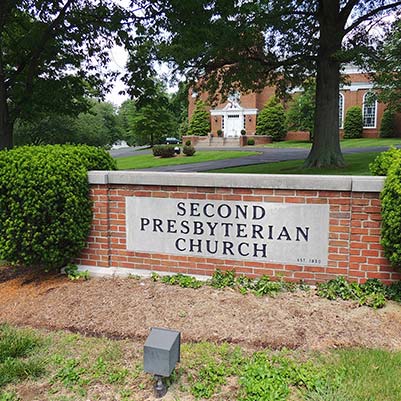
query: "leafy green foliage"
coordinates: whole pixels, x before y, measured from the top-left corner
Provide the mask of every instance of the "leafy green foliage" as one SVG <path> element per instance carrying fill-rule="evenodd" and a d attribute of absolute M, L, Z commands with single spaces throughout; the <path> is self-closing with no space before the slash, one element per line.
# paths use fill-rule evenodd
<path fill-rule="evenodd" d="M 401 159 L 396 158 L 393 165 L 388 171 L 384 187 L 381 194 L 382 220 L 381 243 L 384 249 L 385 254 L 393 266 L 401 266 Z"/>
<path fill-rule="evenodd" d="M 289 130 L 302 131 L 306 131 L 313 132 L 315 108 L 316 106 L 315 99 L 316 89 L 316 85 L 315 80 L 307 80 L 304 85 L 304 92 L 301 93 L 295 96 L 294 100 L 290 104 L 290 106 L 286 113 L 287 126 Z"/>
<path fill-rule="evenodd" d="M 242 393 L 238 401 L 252 401 L 256 400 L 265 401 L 284 401 L 288 400 L 291 388 L 302 389 L 316 389 L 324 378 L 321 372 L 311 364 L 307 363 L 301 364 L 284 357 L 270 357 L 265 353 L 257 352 L 244 367 L 240 380 Z"/>
<path fill-rule="evenodd" d="M 358 138 L 362 137 L 363 123 L 362 115 L 362 111 L 361 107 L 357 106 L 353 106 L 348 109 L 346 115 L 344 123 L 344 138 L 347 139 Z"/>
<path fill-rule="evenodd" d="M 171 145 L 154 145 L 152 149 L 153 153 L 154 156 L 157 157 L 166 158 L 170 158 L 175 156 L 175 149 L 174 151 L 175 146 Z"/>
<path fill-rule="evenodd" d="M 286 126 L 286 121 L 284 109 L 283 105 L 273 96 L 266 104 L 257 116 L 256 135 L 268 135 L 272 137 L 274 141 L 278 141 L 283 140 L 285 136 L 287 131 Z"/>
<path fill-rule="evenodd" d="M 211 280 L 210 281 L 210 285 L 215 288 L 235 287 L 235 279 L 236 275 L 234 270 L 223 271 L 219 269 L 216 269 L 212 276 Z"/>
<path fill-rule="evenodd" d="M 368 279 L 364 284 L 360 284 L 353 282 L 347 282 L 344 277 L 340 276 L 340 277 L 318 285 L 318 295 L 325 298 L 332 300 L 340 298 L 344 300 L 356 300 L 361 305 L 366 305 L 375 308 L 380 308 L 385 306 L 386 300 L 386 288 L 383 283 L 376 279 Z"/>
<path fill-rule="evenodd" d="M 108 88 L 107 81 L 117 74 L 105 68 L 110 60 L 110 50 L 114 45 L 113 37 L 121 45 L 124 27 L 121 23 L 126 16 L 123 8 L 108 0 L 98 3 L 85 0 L 64 3 L 45 0 L 38 2 L 6 2 L 0 10 L 0 18 L 3 22 L 0 27 L 2 66 L 0 76 L 2 80 L 1 85 L 4 89 L 0 95 L 0 118 L 1 147 L 11 147 L 13 125 L 17 118 L 27 122 L 55 113 L 73 116 L 89 109 L 87 98 L 91 96 L 101 96 Z"/>
<path fill-rule="evenodd" d="M 298 284 L 282 280 L 278 281 L 273 281 L 266 275 L 256 278 L 250 278 L 244 275 L 237 276 L 234 270 L 223 271 L 216 269 L 211 278 L 206 281 L 201 281 L 197 280 L 193 277 L 181 274 L 161 276 L 156 273 L 152 273 L 151 278 L 154 282 L 160 281 L 166 284 L 173 285 L 178 285 L 185 288 L 199 288 L 204 285 L 208 285 L 216 289 L 233 288 L 244 294 L 249 292 L 257 296 L 273 296 L 281 292 L 301 290 L 302 291 L 309 291 L 311 287 L 301 282 Z M 364 284 L 360 284 L 346 281 L 344 277 L 340 276 L 327 282 L 318 284 L 317 291 L 317 295 L 332 300 L 338 299 L 349 300 L 356 300 L 360 305 L 364 305 L 375 308 L 385 307 L 386 299 L 401 302 L 401 281 L 387 286 L 377 279 L 368 279 Z"/>
<path fill-rule="evenodd" d="M 61 113 L 57 113 L 42 115 L 29 121 L 18 121 L 14 129 L 14 141 L 16 145 L 37 144 L 62 144 L 66 143 L 75 144 L 85 144 L 93 146 L 104 146 L 113 144 L 117 139 L 121 139 L 122 133 L 114 106 L 110 103 L 91 100 L 87 102 L 90 106 L 88 112 L 79 113 L 78 116 L 69 116 Z"/>
<path fill-rule="evenodd" d="M 87 179 L 87 170 L 115 170 L 115 162 L 105 150 L 85 146 L 51 145 L 45 146 L 20 147 L 9 151 L 0 151 L 0 258 L 9 262 L 50 267 L 61 267 L 74 259 L 84 247 L 92 220 L 91 202 L 88 197 L 89 187 Z"/>
<path fill-rule="evenodd" d="M 90 277 L 89 273 L 86 269 L 86 271 L 80 271 L 78 270 L 78 266 L 75 264 L 70 263 L 66 266 L 64 270 L 67 275 L 68 278 L 72 281 L 83 279 L 84 280 L 88 280 Z"/>
<path fill-rule="evenodd" d="M 188 135 L 205 136 L 210 132 L 210 116 L 207 110 L 206 111 L 206 106 L 204 102 L 198 100 L 195 105 L 195 108 L 189 124 Z"/>
<path fill-rule="evenodd" d="M 373 162 L 369 164 L 369 168 L 370 172 L 374 175 L 381 176 L 386 176 L 390 168 L 394 165 L 401 161 L 401 149 L 396 148 L 392 146 L 386 151 L 381 153 L 375 158 Z"/>
<path fill-rule="evenodd" d="M 379 101 L 387 104 L 388 108 L 395 111 L 401 111 L 401 101 L 400 103 L 401 94 L 400 90 L 401 86 L 401 73 L 399 69 L 401 49 L 401 22 L 397 17 L 392 24 L 391 29 L 386 32 L 387 34 L 384 40 L 374 53 L 368 54 L 369 60 L 373 65 L 371 69 L 375 71 L 374 78 L 376 87 L 381 89 L 378 93 L 378 99 Z"/>
<path fill-rule="evenodd" d="M 31 357 L 33 352 L 42 345 L 42 342 L 35 334 L 28 330 L 17 330 L 7 325 L 0 325 L 0 388 L 6 384 L 15 382 L 22 379 L 38 377 L 44 372 L 44 366 L 43 361 Z"/>
<path fill-rule="evenodd" d="M 203 282 L 196 279 L 195 277 L 181 274 L 177 274 L 172 276 L 166 275 L 161 278 L 161 282 L 171 285 L 177 285 L 184 288 L 200 288 L 203 284 Z M 153 276 L 153 281 L 157 278 Z"/>
<path fill-rule="evenodd" d="M 255 144 L 255 140 L 253 138 L 249 138 L 247 141 L 247 145 L 250 146 L 256 145 Z"/>
<path fill-rule="evenodd" d="M 396 136 L 395 127 L 395 113 L 390 109 L 386 109 L 383 114 L 381 122 L 380 133 L 380 137 L 383 138 L 392 138 Z"/>
<path fill-rule="evenodd" d="M 194 147 L 190 145 L 189 146 L 185 145 L 184 144 L 183 150 L 183 154 L 185 154 L 187 156 L 192 156 L 194 155 L 196 151 Z"/>

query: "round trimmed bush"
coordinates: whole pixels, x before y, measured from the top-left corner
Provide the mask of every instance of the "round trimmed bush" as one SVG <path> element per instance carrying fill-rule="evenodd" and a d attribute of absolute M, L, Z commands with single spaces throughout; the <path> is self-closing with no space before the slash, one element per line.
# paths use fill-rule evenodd
<path fill-rule="evenodd" d="M 247 144 L 248 146 L 252 146 L 255 145 L 255 140 L 252 138 L 251 138 L 247 140 Z"/>
<path fill-rule="evenodd" d="M 390 147 L 390 149 L 386 151 L 380 153 L 369 166 L 369 169 L 372 174 L 378 176 L 386 176 L 390 168 L 396 163 L 401 160 L 401 150 L 394 147 Z"/>
<path fill-rule="evenodd" d="M 358 106 L 354 106 L 349 108 L 346 114 L 344 125 L 344 139 L 360 138 L 362 137 L 363 125 L 362 109 Z"/>
<path fill-rule="evenodd" d="M 26 265 L 37 265 L 54 268 L 63 266 L 74 260 L 85 246 L 92 219 L 92 214 L 87 175 L 87 170 L 111 170 L 116 168 L 115 162 L 105 150 L 87 146 L 55 145 L 45 146 L 26 146 L 0 152 L 0 258 L 11 263 Z"/>
<path fill-rule="evenodd" d="M 187 156 L 192 156 L 194 155 L 196 151 L 194 147 L 192 146 L 184 146 L 183 149 L 183 153 Z"/>

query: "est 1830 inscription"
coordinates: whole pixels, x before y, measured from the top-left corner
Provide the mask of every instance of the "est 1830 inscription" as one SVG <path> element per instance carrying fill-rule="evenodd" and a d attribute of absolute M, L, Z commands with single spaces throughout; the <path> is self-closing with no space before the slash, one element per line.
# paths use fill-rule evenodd
<path fill-rule="evenodd" d="M 133 251 L 163 253 L 167 254 L 229 259 L 252 260 L 271 262 L 308 265 L 327 265 L 329 219 L 329 205 L 309 205 L 250 202 L 215 201 L 141 197 L 126 197 L 127 249 Z"/>

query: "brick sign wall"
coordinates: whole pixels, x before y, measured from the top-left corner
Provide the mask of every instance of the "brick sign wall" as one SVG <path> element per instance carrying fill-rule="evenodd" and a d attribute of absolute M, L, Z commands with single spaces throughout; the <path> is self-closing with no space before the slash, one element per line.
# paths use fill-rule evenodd
<path fill-rule="evenodd" d="M 274 176 L 137 172 L 89 172 L 93 202 L 94 220 L 87 247 L 77 262 L 95 274 L 134 274 L 152 271 L 210 276 L 216 268 L 243 273 L 253 277 L 265 274 L 293 281 L 303 280 L 310 283 L 325 281 L 338 275 L 360 282 L 370 278 L 378 278 L 387 283 L 401 279 L 401 274 L 390 266 L 380 245 L 380 228 L 381 220 L 379 195 L 384 179 L 377 177 Z"/>

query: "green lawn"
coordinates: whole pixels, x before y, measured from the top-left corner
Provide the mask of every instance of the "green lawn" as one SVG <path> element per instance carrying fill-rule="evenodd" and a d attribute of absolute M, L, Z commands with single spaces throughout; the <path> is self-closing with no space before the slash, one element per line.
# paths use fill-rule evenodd
<path fill-rule="evenodd" d="M 191 158 L 184 155 L 177 156 L 173 158 L 161 158 L 155 157 L 151 154 L 135 156 L 131 156 L 123 158 L 116 158 L 118 170 L 140 169 L 163 166 L 205 162 L 210 161 L 236 158 L 255 155 L 259 152 L 256 151 L 197 151 Z"/>
<path fill-rule="evenodd" d="M 401 352 L 363 349 L 347 349 L 318 352 L 261 349 L 256 352 L 228 344 L 219 345 L 208 342 L 194 344 L 183 342 L 181 350 L 181 362 L 169 380 L 168 399 L 193 401 L 209 399 L 223 401 L 239 400 L 244 401 L 268 400 L 275 401 L 300 400 L 311 401 L 401 401 L 401 387 L 398 382 L 401 375 Z M 134 339 L 117 341 L 102 337 L 96 338 L 61 331 L 55 332 L 16 328 L 0 324 L 0 401 L 23 401 L 35 394 L 42 401 L 120 400 L 127 401 L 153 399 L 153 377 L 143 372 L 143 342 Z"/>
<path fill-rule="evenodd" d="M 401 145 L 401 138 L 360 138 L 358 139 L 350 139 L 340 140 L 341 148 L 350 148 L 367 147 L 382 146 Z M 266 146 L 266 147 L 277 148 L 303 148 L 308 149 L 311 147 L 311 143 L 308 141 L 285 141 L 281 142 L 275 142 Z"/>
<path fill-rule="evenodd" d="M 210 171 L 216 173 L 233 173 L 256 174 L 301 174 L 336 175 L 371 175 L 369 171 L 369 165 L 379 153 L 377 152 L 369 152 L 365 153 L 344 155 L 346 163 L 346 167 L 341 169 L 333 168 L 319 168 L 303 169 L 302 167 L 305 160 L 297 160 L 269 163 L 259 164 L 240 167 L 235 167 Z"/>

